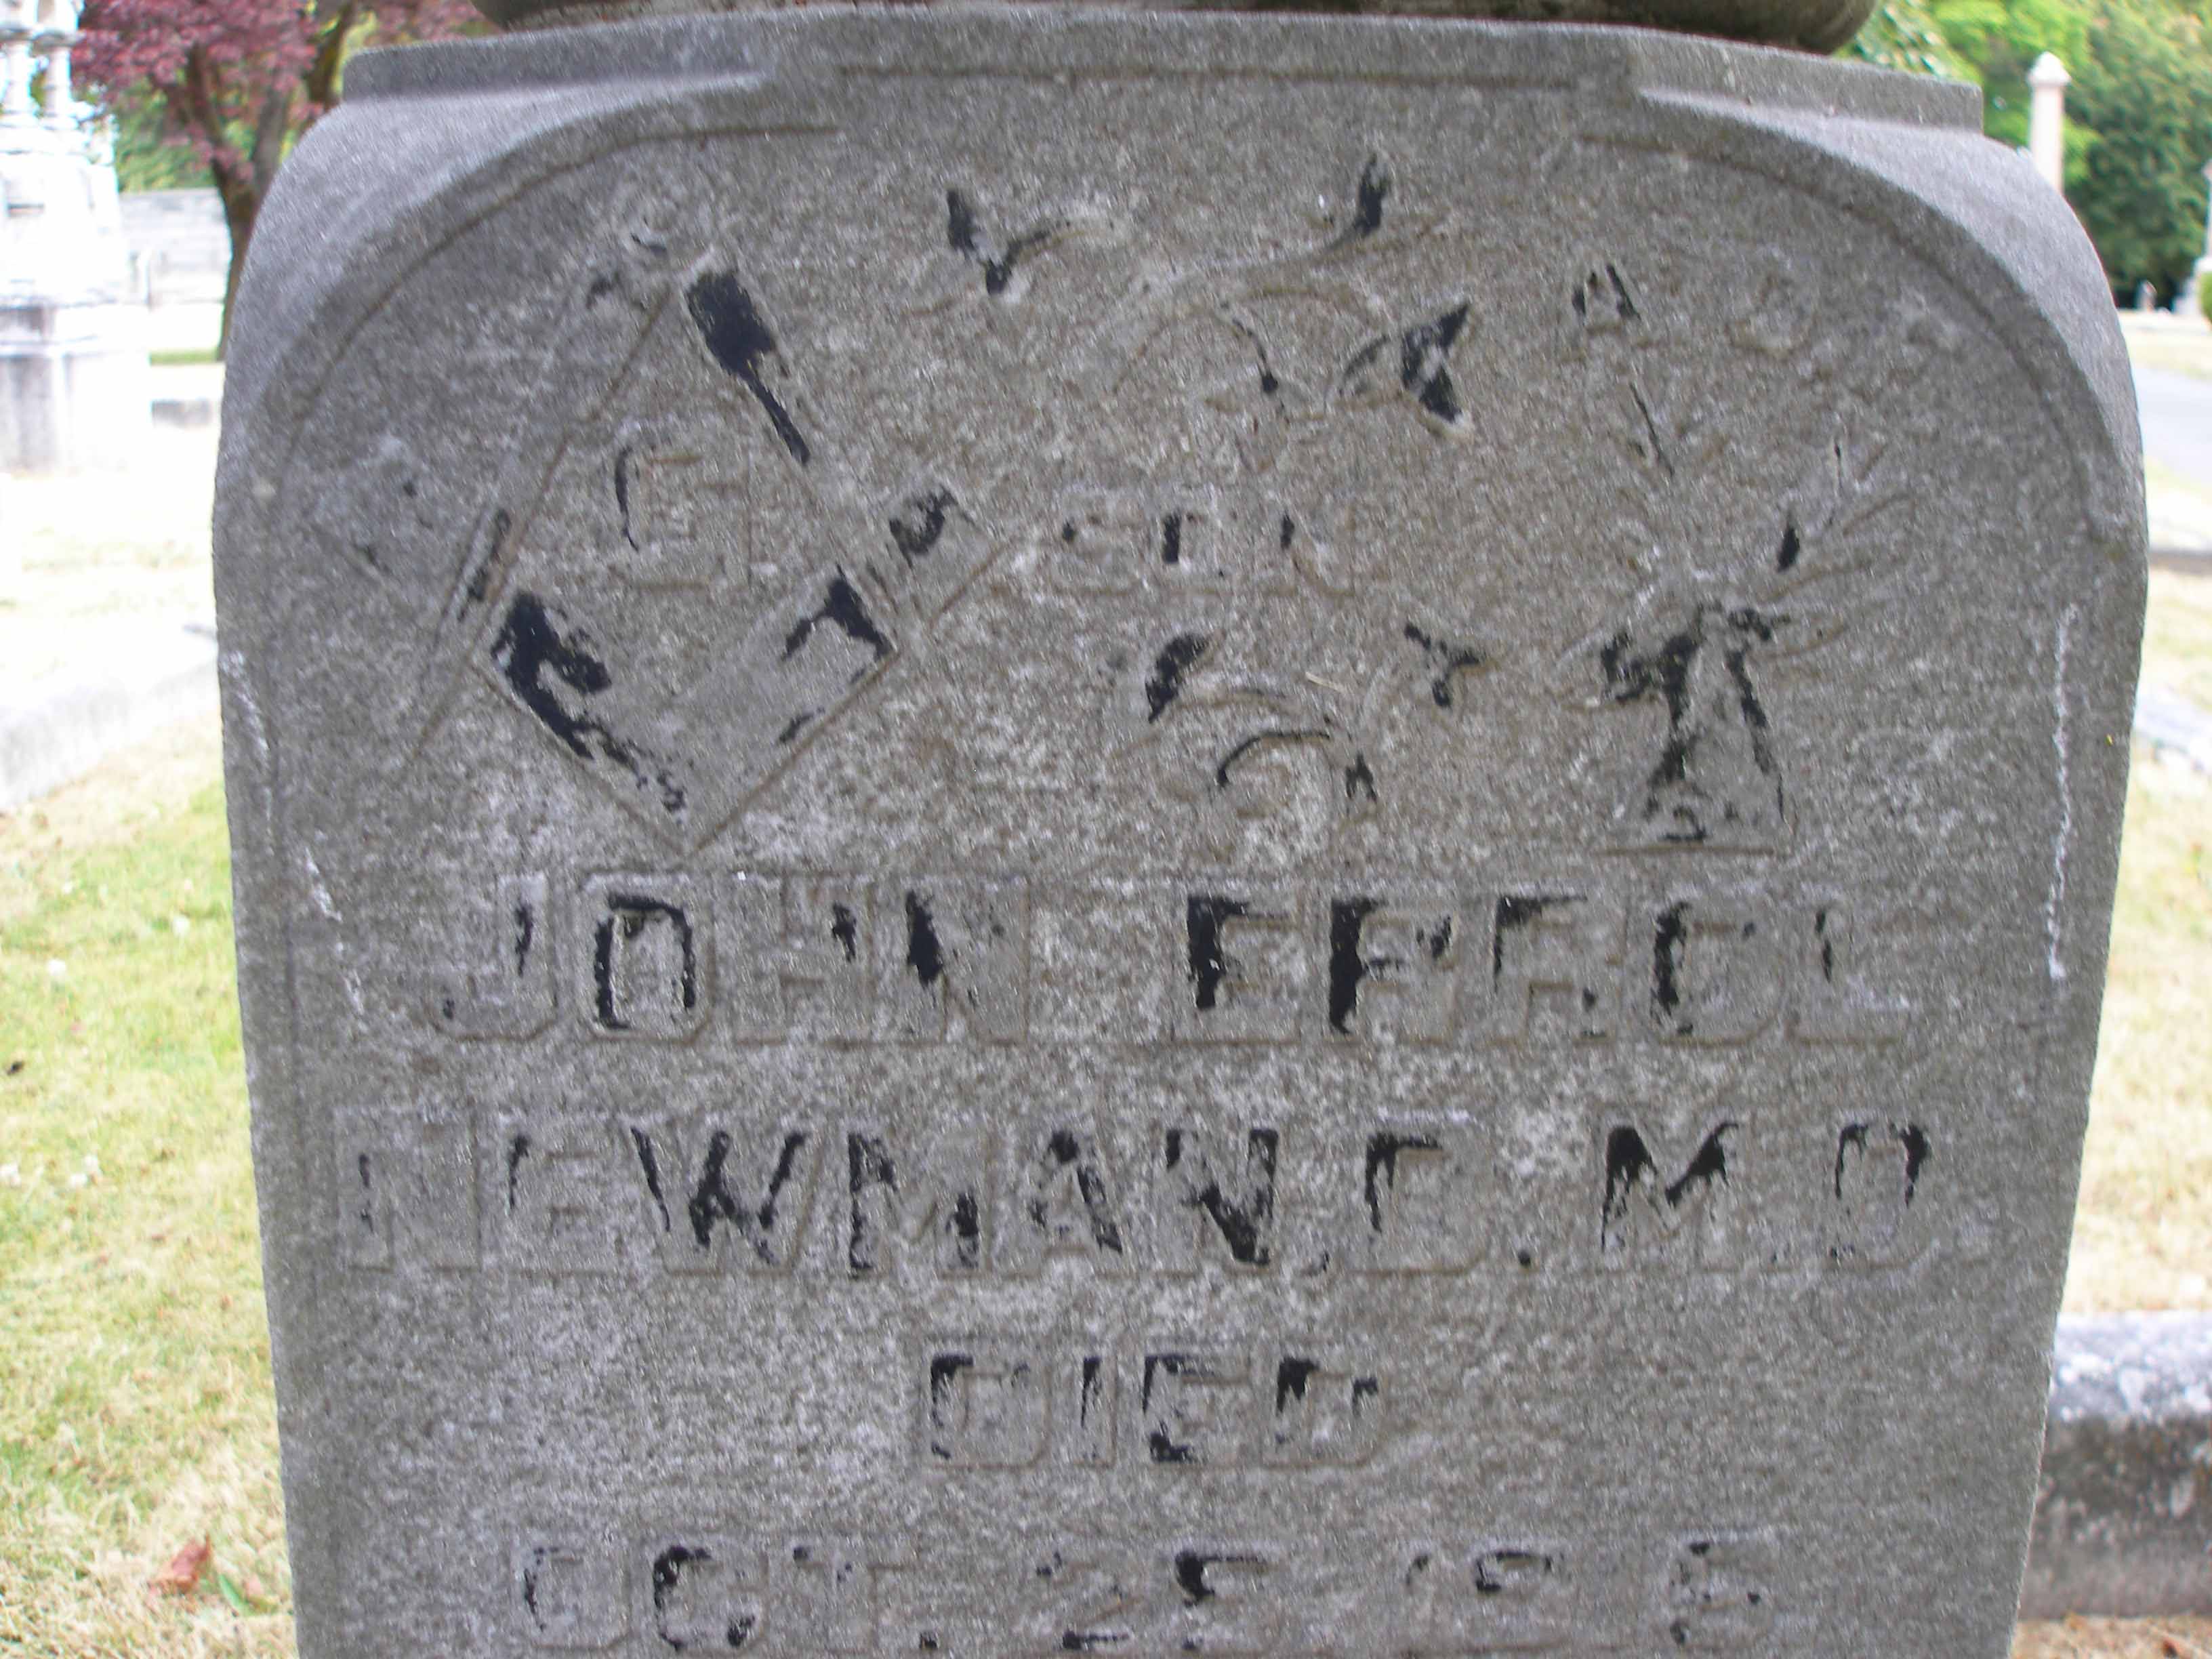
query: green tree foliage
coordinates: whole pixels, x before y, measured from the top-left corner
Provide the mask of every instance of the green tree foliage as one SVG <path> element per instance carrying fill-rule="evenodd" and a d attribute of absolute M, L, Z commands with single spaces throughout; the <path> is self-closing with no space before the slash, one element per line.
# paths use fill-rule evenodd
<path fill-rule="evenodd" d="M 2078 183 L 2069 169 L 2068 193 L 2098 250 L 2116 295 L 2125 296 L 2147 280 L 2169 299 L 2203 248 L 2208 186 L 2200 169 L 2212 155 L 2212 52 L 2199 17 L 2177 9 L 2113 5 L 2102 8 L 2091 29 L 2087 55 L 2069 92 L 2069 112 L 2099 138 L 2084 159 Z"/>
<path fill-rule="evenodd" d="M 2027 142 L 2031 99 L 2025 76 L 2042 52 L 2054 52 L 2074 76 L 2067 103 L 2064 174 L 2067 194 L 2096 245 L 2115 295 L 2130 299 L 2138 283 L 2148 279 L 2167 297 L 2186 276 L 2203 242 L 2207 188 L 2200 170 L 2212 154 L 2212 40 L 2205 27 L 2212 0 L 1885 0 L 1847 55 L 1888 67 L 1973 81 L 1984 93 L 1984 130 L 1992 139 L 2016 147 Z"/>
<path fill-rule="evenodd" d="M 208 187 L 211 181 L 207 162 L 187 145 L 177 143 L 166 130 L 159 102 L 141 95 L 116 96 L 111 102 L 118 179 L 123 191 L 138 191 Z"/>

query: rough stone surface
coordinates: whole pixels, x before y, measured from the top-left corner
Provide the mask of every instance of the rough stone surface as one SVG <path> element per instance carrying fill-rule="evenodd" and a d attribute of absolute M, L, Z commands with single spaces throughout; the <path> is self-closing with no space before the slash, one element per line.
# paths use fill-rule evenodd
<path fill-rule="evenodd" d="M 1152 0 L 1143 9 L 1243 12 L 1326 10 L 1386 15 L 1426 15 L 1552 23 L 1621 25 L 1691 33 L 1830 53 L 1844 46 L 1859 32 L 1875 9 L 1875 0 L 1333 0 L 1326 6 L 1303 0 Z M 504 27 L 537 27 L 654 16 L 801 7 L 809 0 L 474 0 L 478 10 Z M 1128 8 L 1133 0 L 1042 0 L 1047 4 Z"/>
<path fill-rule="evenodd" d="M 256 234 L 228 386 L 216 550 L 241 965 L 301 1642 L 308 1656 L 537 1653 L 1455 1655 L 1486 1650 L 2001 1656 L 2021 1581 L 2103 969 L 2142 597 L 2142 504 L 2127 370 L 2096 261 L 2061 200 L 1977 131 L 1972 94 L 1777 52 L 1605 29 L 1152 15 L 821 12 L 643 23 L 370 57 L 292 161 Z"/>
<path fill-rule="evenodd" d="M 2071 1613 L 2134 1616 L 2212 1613 L 2212 1316 L 2186 1313 L 2063 1319 L 2060 1322 L 2037 1513 L 2021 1604 L 2023 1616 L 2055 1618 Z"/>

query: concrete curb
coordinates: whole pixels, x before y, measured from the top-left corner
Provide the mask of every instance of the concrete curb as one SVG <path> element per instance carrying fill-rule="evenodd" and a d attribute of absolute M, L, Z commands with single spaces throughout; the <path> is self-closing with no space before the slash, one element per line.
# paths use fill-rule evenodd
<path fill-rule="evenodd" d="M 225 373 L 221 363 L 172 365 L 159 367 L 151 371 L 151 419 L 158 425 L 184 428 L 204 427 L 220 424 Z"/>
<path fill-rule="evenodd" d="M 210 629 L 170 623 L 119 628 L 101 642 L 101 659 L 96 665 L 46 677 L 17 692 L 0 696 L 0 811 L 10 810 L 82 775 L 107 755 L 172 723 L 216 708 L 216 641 Z"/>
<path fill-rule="evenodd" d="M 2022 1618 L 2058 1618 L 2069 1613 L 2137 1617 L 2212 1613 L 2212 1315 L 2166 1313 L 2062 1318 L 2057 1333 L 2038 1504 L 2021 1606 Z"/>

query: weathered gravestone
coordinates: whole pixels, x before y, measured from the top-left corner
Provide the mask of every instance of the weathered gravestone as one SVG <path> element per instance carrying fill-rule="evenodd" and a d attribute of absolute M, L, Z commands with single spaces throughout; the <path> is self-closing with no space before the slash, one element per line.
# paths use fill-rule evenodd
<path fill-rule="evenodd" d="M 2098 265 L 2060 198 L 1978 131 L 1972 93 L 1776 52 L 1610 29 L 1118 14 L 822 12 L 651 21 L 370 58 L 289 168 L 256 236 L 230 377 L 218 544 L 244 990 L 301 1640 L 307 1655 L 1455 1655 L 1497 1651 L 2001 1656 L 2020 1578 L 2102 976 L 2143 581 L 2134 404 Z"/>

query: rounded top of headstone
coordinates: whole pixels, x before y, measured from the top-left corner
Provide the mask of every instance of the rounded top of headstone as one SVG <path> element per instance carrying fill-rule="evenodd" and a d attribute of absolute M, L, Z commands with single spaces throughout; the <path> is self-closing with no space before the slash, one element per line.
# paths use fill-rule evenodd
<path fill-rule="evenodd" d="M 1510 21 L 1626 25 L 1674 31 L 1822 52 L 1834 52 L 1850 41 L 1872 14 L 1876 0 L 1349 0 L 1343 9 L 1369 15 L 1480 19 Z M 504 28 L 532 28 L 686 14 L 785 9 L 805 0 L 473 0 L 480 11 Z M 1131 9 L 1233 11 L 1306 10 L 1300 0 L 1131 0 Z M 1092 8 L 1101 0 L 1056 0 L 1056 3 Z"/>
<path fill-rule="evenodd" d="M 2060 60 L 2052 53 L 2046 51 L 2039 56 L 2029 70 L 2027 82 L 2033 89 L 2048 87 L 2065 87 L 2070 84 L 2070 76 Z"/>

